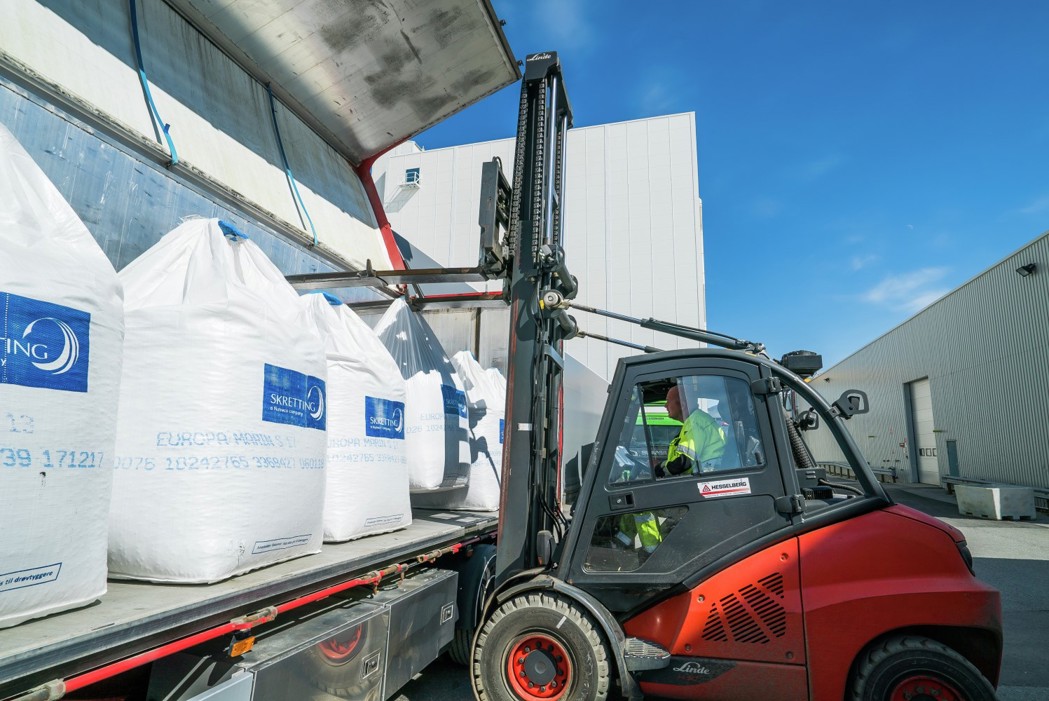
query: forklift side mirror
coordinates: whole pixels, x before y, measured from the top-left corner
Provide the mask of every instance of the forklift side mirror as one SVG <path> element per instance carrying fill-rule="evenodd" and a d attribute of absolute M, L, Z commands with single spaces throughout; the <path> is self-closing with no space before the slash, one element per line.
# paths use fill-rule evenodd
<path fill-rule="evenodd" d="M 832 403 L 832 407 L 836 410 L 839 415 L 846 419 L 858 414 L 864 414 L 869 412 L 869 402 L 867 394 L 860 390 L 852 389 L 846 391 L 836 400 Z"/>
<path fill-rule="evenodd" d="M 799 430 L 804 431 L 808 431 L 817 430 L 819 427 L 819 416 L 814 410 L 810 409 L 800 413 L 797 418 L 797 425 Z"/>

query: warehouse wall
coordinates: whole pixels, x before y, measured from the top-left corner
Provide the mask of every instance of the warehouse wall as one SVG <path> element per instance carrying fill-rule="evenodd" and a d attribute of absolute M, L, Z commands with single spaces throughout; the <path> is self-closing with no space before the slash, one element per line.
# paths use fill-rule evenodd
<path fill-rule="evenodd" d="M 703 247 L 694 114 L 688 113 L 570 130 L 566 157 L 565 244 L 569 270 L 580 279 L 580 302 L 638 317 L 655 317 L 702 328 L 706 322 Z M 474 266 L 478 259 L 478 216 L 481 164 L 497 156 L 502 160 L 504 174 L 512 173 L 514 139 L 424 151 L 412 144 L 403 144 L 378 162 L 372 172 L 380 186 L 388 217 L 399 234 L 411 243 L 413 256 L 447 266 Z M 668 349 L 687 347 L 693 344 L 627 324 L 579 313 L 575 314 L 582 330 Z M 636 352 L 590 339 L 570 340 L 566 349 L 605 380 L 610 379 L 619 358 Z M 419 185 L 405 184 L 406 170 L 419 168 Z"/>
<path fill-rule="evenodd" d="M 6 4 L 0 28 L 0 74 L 7 80 L 0 121 L 29 141 L 38 160 L 68 159 L 78 163 L 79 178 L 93 178 L 100 196 L 95 207 L 129 186 L 124 157 L 110 153 L 93 142 L 107 141 L 141 164 L 163 165 L 169 155 L 165 139 L 153 122 L 137 72 L 128 3 L 103 0 L 14 0 Z M 161 0 L 140 0 L 137 5 L 143 59 L 157 109 L 169 127 L 181 164 L 167 173 L 161 169 L 148 176 L 136 165 L 126 165 L 151 181 L 179 182 L 160 205 L 176 217 L 204 213 L 194 197 L 183 193 L 186 187 L 216 195 L 206 198 L 247 214 L 292 243 L 311 245 L 314 235 L 292 196 L 273 128 L 273 109 L 265 89 Z M 279 102 L 275 105 L 276 119 L 291 169 L 320 242 L 314 251 L 337 267 L 362 267 L 369 257 L 381 268 L 389 262 L 362 184 L 350 164 Z M 69 131 L 65 141 L 45 141 L 64 127 L 35 107 L 58 117 L 76 116 L 81 134 L 99 138 L 85 140 Z M 158 206 L 154 187 L 124 202 L 131 207 Z M 106 162 L 118 166 L 107 180 Z"/>
<path fill-rule="evenodd" d="M 918 481 L 918 460 L 910 385 L 927 377 L 932 399 L 934 455 L 938 473 L 1049 489 L 1049 236 L 1048 232 L 815 378 L 812 385 L 830 401 L 852 386 L 869 393 L 872 412 L 852 418 L 848 426 L 873 467 L 897 467 L 905 480 Z M 814 445 L 817 459 L 833 459 L 831 445 Z M 1039 268 L 1027 278 L 1017 274 L 1016 268 L 1034 262 Z"/>

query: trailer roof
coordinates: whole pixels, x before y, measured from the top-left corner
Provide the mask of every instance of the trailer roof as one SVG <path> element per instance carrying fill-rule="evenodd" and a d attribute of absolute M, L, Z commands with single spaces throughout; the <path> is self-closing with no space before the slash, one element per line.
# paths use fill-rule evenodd
<path fill-rule="evenodd" d="M 445 0 L 421 3 L 409 0 L 167 0 L 204 33 L 264 83 L 270 83 L 277 94 L 355 164 L 384 151 L 515 81 L 521 73 L 489 0 Z"/>

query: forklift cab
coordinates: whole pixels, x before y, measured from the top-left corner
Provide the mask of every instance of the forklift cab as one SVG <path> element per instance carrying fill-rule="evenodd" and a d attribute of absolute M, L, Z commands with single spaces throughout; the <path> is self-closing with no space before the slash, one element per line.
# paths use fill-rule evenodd
<path fill-rule="evenodd" d="M 765 547 L 801 521 L 805 507 L 796 464 L 780 394 L 789 375 L 756 356 L 710 349 L 672 352 L 623 359 L 613 381 L 595 447 L 584 475 L 581 493 L 560 559 L 563 578 L 594 596 L 615 615 L 626 615 L 697 580 L 729 558 L 734 560 Z M 680 400 L 677 434 L 665 444 L 660 427 L 649 419 L 652 406 L 678 391 Z M 860 499 L 861 494 L 836 494 L 809 507 L 813 509 Z M 884 497 L 876 483 L 860 483 L 862 496 Z M 823 428 L 834 430 L 836 422 L 830 407 L 822 406 Z M 836 432 L 844 455 L 856 455 L 844 431 Z M 687 469 L 671 469 L 675 456 Z"/>

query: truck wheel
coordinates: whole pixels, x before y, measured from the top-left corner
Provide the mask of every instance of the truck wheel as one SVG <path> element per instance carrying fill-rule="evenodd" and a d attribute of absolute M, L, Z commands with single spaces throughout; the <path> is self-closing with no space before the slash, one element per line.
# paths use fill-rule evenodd
<path fill-rule="evenodd" d="M 459 570 L 459 587 L 457 603 L 459 614 L 452 643 L 449 649 L 449 656 L 454 662 L 463 666 L 468 666 L 470 662 L 470 652 L 475 630 L 481 618 L 482 610 L 494 582 L 496 546 L 488 544 L 474 546 L 472 555 L 464 560 Z"/>
<path fill-rule="evenodd" d="M 996 701 L 993 687 L 969 661 L 951 648 L 928 638 L 916 636 L 899 636 L 889 638 L 867 650 L 859 659 L 852 676 L 850 701 Z"/>
<path fill-rule="evenodd" d="M 311 686 L 324 691 L 333 696 L 346 699 L 359 698 L 368 685 L 361 685 L 360 670 L 356 667 L 347 667 L 365 647 L 366 637 L 365 625 L 361 624 L 345 632 L 338 637 L 317 644 L 308 649 L 300 658 L 302 676 Z"/>
<path fill-rule="evenodd" d="M 590 616 L 569 599 L 543 592 L 524 594 L 507 601 L 496 609 L 479 633 L 473 655 L 473 683 L 478 699 L 484 701 L 605 701 L 610 687 L 609 651 L 602 635 Z"/>

